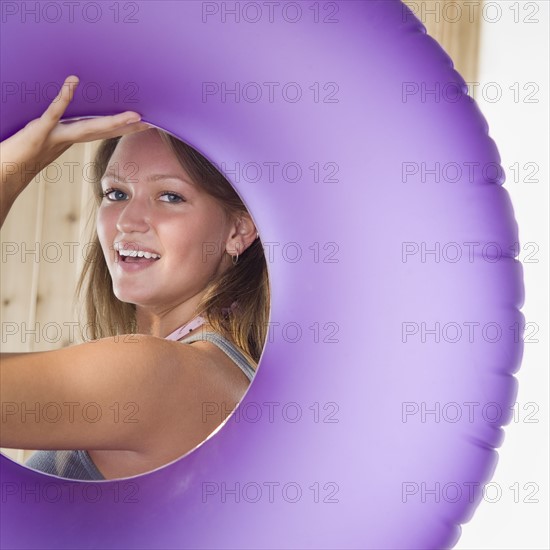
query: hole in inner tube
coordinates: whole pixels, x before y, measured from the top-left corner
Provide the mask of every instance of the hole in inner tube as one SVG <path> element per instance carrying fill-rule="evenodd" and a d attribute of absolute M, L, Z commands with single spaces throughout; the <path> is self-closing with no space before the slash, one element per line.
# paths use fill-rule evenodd
<path fill-rule="evenodd" d="M 189 388 L 181 378 L 181 402 L 194 403 L 166 413 L 167 402 L 178 403 L 172 388 L 166 386 L 166 399 L 159 398 L 158 410 L 166 421 L 151 431 L 146 421 L 141 440 L 151 439 L 151 447 L 139 449 L 113 449 L 124 433 L 120 426 L 139 426 L 140 406 L 132 396 L 147 395 L 147 387 L 142 395 L 135 387 L 125 397 L 120 378 L 120 355 L 108 353 L 104 347 L 96 359 L 104 365 L 98 389 L 112 386 L 104 377 L 113 376 L 112 384 L 122 390 L 103 402 L 93 391 L 82 393 L 90 399 L 57 401 L 47 396 L 63 395 L 48 387 L 49 379 L 37 376 L 45 398 L 43 403 L 17 406 L 11 413 L 33 421 L 20 424 L 20 431 L 1 452 L 9 458 L 32 469 L 58 478 L 92 481 L 132 478 L 161 468 L 194 451 L 224 426 L 249 390 L 265 347 L 270 313 L 270 289 L 267 263 L 258 227 L 239 194 L 217 166 L 185 141 L 147 122 L 147 128 L 104 140 L 75 144 L 54 162 L 62 170 L 59 179 L 45 189 L 42 213 L 45 224 L 61 225 L 53 200 L 63 192 L 82 205 L 78 221 L 82 236 L 72 255 L 65 254 L 54 264 L 57 286 L 53 287 L 48 311 L 64 314 L 75 297 L 75 316 L 70 323 L 41 324 L 38 343 L 32 338 L 6 341 L 3 352 L 44 351 L 73 347 L 74 357 L 91 352 L 90 341 L 110 339 L 128 346 L 137 333 L 165 338 L 200 314 L 205 322 L 191 331 L 200 338 L 188 344 L 197 352 L 187 356 L 199 366 L 204 362 L 204 386 Z M 133 251 L 142 249 L 161 255 L 155 262 L 122 262 L 117 246 Z M 70 242 L 75 226 L 56 227 L 57 241 Z M 61 120 L 64 125 L 95 117 L 84 116 Z M 88 429 L 92 445 L 77 444 Z M 106 443 L 103 449 L 98 444 L 97 429 Z M 203 341 L 211 331 L 216 342 Z M 228 391 L 211 392 L 213 384 Z M 36 421 L 44 427 L 36 431 Z M 62 382 L 55 376 L 57 389 Z"/>

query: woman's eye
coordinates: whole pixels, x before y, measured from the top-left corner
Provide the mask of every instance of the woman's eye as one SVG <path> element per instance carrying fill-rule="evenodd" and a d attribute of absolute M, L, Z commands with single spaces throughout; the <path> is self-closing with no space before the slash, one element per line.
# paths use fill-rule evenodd
<path fill-rule="evenodd" d="M 161 196 L 167 196 L 171 198 L 172 200 L 163 201 L 163 202 L 176 203 L 182 202 L 184 201 L 183 197 L 182 197 L 178 194 L 166 191 L 164 192 L 163 192 Z"/>
<path fill-rule="evenodd" d="M 109 197 L 109 195 L 116 194 L 114 195 L 119 194 L 118 197 L 120 198 L 120 195 L 126 195 L 125 193 L 117 189 L 108 189 L 102 193 L 102 196 L 107 198 L 112 201 L 117 201 L 120 199 Z"/>
<path fill-rule="evenodd" d="M 111 201 L 115 202 L 119 202 L 125 198 L 127 194 L 118 189 L 114 188 L 110 188 L 102 192 L 101 196 L 106 198 Z M 161 192 L 161 197 L 168 197 L 167 200 L 162 200 L 162 202 L 175 203 L 185 202 L 185 199 L 179 194 L 167 191 Z"/>

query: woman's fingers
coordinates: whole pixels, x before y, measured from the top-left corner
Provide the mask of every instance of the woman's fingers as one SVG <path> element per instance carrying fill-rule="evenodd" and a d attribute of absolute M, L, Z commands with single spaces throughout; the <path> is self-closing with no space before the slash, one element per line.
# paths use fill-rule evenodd
<path fill-rule="evenodd" d="M 72 75 L 66 78 L 58 94 L 38 120 L 37 131 L 39 126 L 46 134 L 51 133 L 56 143 L 77 143 L 109 138 L 146 129 L 146 127 L 136 125 L 140 120 L 140 115 L 132 111 L 128 111 L 114 115 L 87 119 L 60 124 L 60 120 L 74 96 L 75 89 L 79 82 L 79 77 Z"/>
<path fill-rule="evenodd" d="M 138 122 L 136 123 L 126 124 L 125 126 L 114 131 L 109 133 L 106 137 L 96 138 L 99 139 L 107 139 L 113 137 L 126 135 L 142 131 L 153 128 L 154 127 L 144 122 Z"/>
<path fill-rule="evenodd" d="M 151 128 L 148 124 L 140 122 L 140 115 L 133 111 L 128 111 L 114 115 L 96 117 L 72 121 L 60 121 L 74 96 L 75 89 L 79 82 L 78 77 L 71 75 L 66 78 L 58 94 L 41 116 L 32 120 L 21 130 L 3 142 L 3 154 L 8 156 L 13 162 L 26 163 L 33 161 L 39 170 L 48 165 L 73 144 L 111 138 L 141 131 Z"/>
<path fill-rule="evenodd" d="M 79 80 L 77 76 L 72 75 L 66 78 L 58 94 L 43 113 L 40 119 L 50 127 L 52 127 L 58 123 L 74 95 L 74 91 L 79 82 Z"/>
<path fill-rule="evenodd" d="M 136 113 L 130 112 L 120 114 L 76 121 L 69 124 L 59 124 L 54 131 L 56 141 L 77 143 L 91 141 L 113 137 L 144 130 L 150 126 L 143 122 L 128 123 L 128 120 L 135 120 L 140 116 Z"/>
<path fill-rule="evenodd" d="M 74 142 L 102 140 L 125 135 L 142 131 L 152 128 L 153 127 L 144 122 L 136 122 L 138 123 L 126 124 L 109 129 L 104 132 L 99 132 L 92 134 L 88 134 Z"/>

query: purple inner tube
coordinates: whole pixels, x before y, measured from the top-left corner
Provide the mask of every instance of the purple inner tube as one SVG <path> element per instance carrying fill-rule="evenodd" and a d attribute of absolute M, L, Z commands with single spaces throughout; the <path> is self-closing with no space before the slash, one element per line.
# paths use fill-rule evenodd
<path fill-rule="evenodd" d="M 470 519 L 493 472 L 517 390 L 515 374 L 522 356 L 523 304 L 522 266 L 515 258 L 517 230 L 499 156 L 484 119 L 447 55 L 406 7 L 398 1 L 311 2 L 193 2 L 65 3 L 3 2 L 1 44 L 2 87 L 1 136 L 3 140 L 43 112 L 67 75 L 77 74 L 81 82 L 65 117 L 96 116 L 134 110 L 150 123 L 178 136 L 223 169 L 254 217 L 266 251 L 271 287 L 271 328 L 255 379 L 232 417 L 211 438 L 183 458 L 146 475 L 105 482 L 78 482 L 41 474 L 1 456 L 1 547 L 14 549 L 243 548 L 449 548 L 459 539 L 460 525 Z M 37 85 L 39 98 L 22 93 Z"/>

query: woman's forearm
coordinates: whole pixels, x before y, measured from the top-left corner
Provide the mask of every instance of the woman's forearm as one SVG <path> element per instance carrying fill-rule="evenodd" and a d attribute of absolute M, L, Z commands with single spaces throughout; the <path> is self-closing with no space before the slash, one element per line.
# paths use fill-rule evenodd
<path fill-rule="evenodd" d="M 19 184 L 19 178 L 15 178 L 10 176 L 5 176 L 4 169 L 2 169 L 2 177 L 0 183 L 0 228 L 2 227 L 7 216 L 16 199 L 25 187 Z"/>
<path fill-rule="evenodd" d="M 2 181 L 0 184 L 0 228 L 2 227 L 7 216 L 12 206 L 16 199 L 19 194 L 14 184 L 10 185 L 9 181 L 4 179 L 4 174 L 2 170 Z"/>
<path fill-rule="evenodd" d="M 34 352 L 3 352 L 1 353 L 0 354 L 0 363 L 5 359 L 19 355 L 23 355 L 23 354 L 27 355 L 30 353 L 36 353 Z"/>
<path fill-rule="evenodd" d="M 0 228 L 1 228 L 14 202 L 21 193 L 41 170 L 41 167 L 36 163 L 23 163 L 14 161 L 14 155 L 13 148 L 17 143 L 12 143 L 13 137 L 0 144 L 0 162 L 1 166 L 0 181 Z"/>

